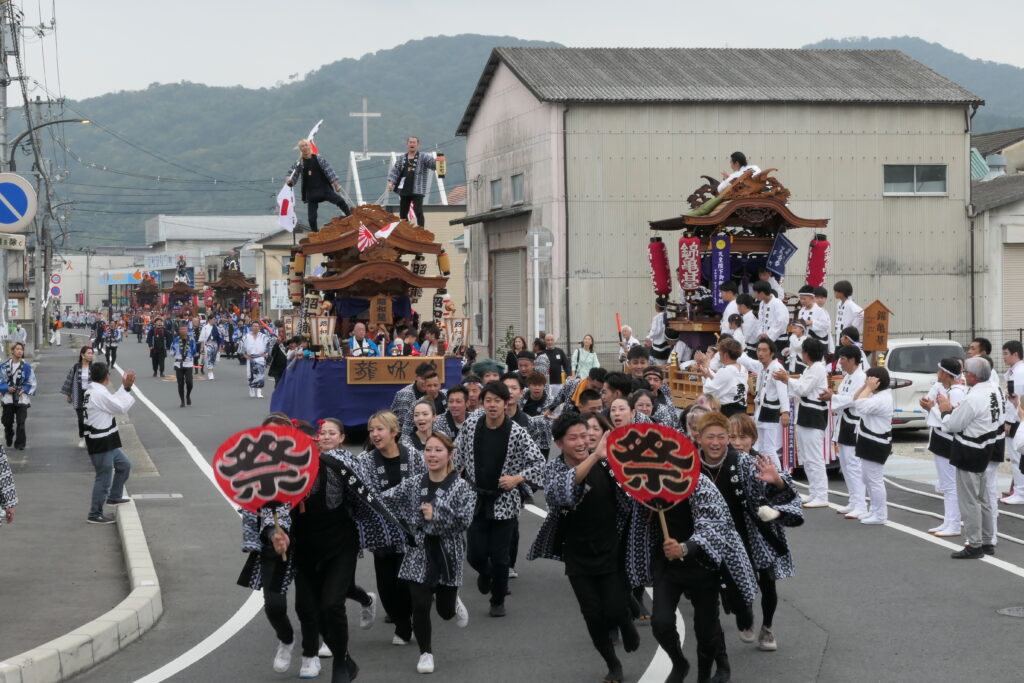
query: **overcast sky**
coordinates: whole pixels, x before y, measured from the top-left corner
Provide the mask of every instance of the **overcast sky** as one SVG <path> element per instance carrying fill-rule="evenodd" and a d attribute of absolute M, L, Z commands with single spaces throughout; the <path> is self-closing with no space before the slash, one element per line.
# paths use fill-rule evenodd
<path fill-rule="evenodd" d="M 53 93 L 58 91 L 58 72 L 63 95 L 80 99 L 113 91 L 145 88 L 149 83 L 187 80 L 213 85 L 270 86 L 344 57 L 357 57 L 414 39 L 443 34 L 476 33 L 555 41 L 570 46 L 743 47 L 797 47 L 829 37 L 913 35 L 971 56 L 1024 67 L 1024 44 L 1006 32 L 1001 39 L 995 25 L 1019 29 L 1024 22 L 1024 3 L 1017 0 L 860 0 L 854 3 L 789 0 L 697 3 L 690 0 L 517 0 L 513 3 L 493 0 L 303 0 L 296 2 L 256 0 L 15 0 L 24 10 L 26 24 L 47 23 L 56 15 L 56 32 L 42 39 L 26 31 L 27 66 L 30 76 L 41 83 L 45 82 Z M 445 54 L 437 54 L 438 69 L 444 69 Z"/>

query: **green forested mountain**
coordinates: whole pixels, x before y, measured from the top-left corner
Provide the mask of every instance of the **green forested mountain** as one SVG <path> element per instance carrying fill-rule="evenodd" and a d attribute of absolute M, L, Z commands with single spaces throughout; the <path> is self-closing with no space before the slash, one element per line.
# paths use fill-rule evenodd
<path fill-rule="evenodd" d="M 320 117 L 325 120 L 316 138 L 319 149 L 346 180 L 349 151 L 362 149 L 362 121 L 348 114 L 361 109 L 363 96 L 369 98 L 369 109 L 384 116 L 369 121 L 370 151 L 401 150 L 407 135 L 418 135 L 425 149 L 442 148 L 448 156 L 448 187 L 464 182 L 464 140 L 453 135 L 492 47 L 503 45 L 553 45 L 503 36 L 462 35 L 418 40 L 361 57 L 330 63 L 296 81 L 270 88 L 214 87 L 194 83 L 154 84 L 144 90 L 118 92 L 67 104 L 63 116 L 90 118 L 95 124 L 44 128 L 45 151 L 54 161 L 54 173 L 65 177 L 54 184 L 60 201 L 72 200 L 69 243 L 98 245 L 139 244 L 144 241 L 143 220 L 157 213 L 272 213 L 283 175 L 297 155 L 295 144 Z M 387 169 L 383 160 L 360 163 L 364 199 L 372 201 L 382 192 Z M 19 171 L 30 167 L 30 158 L 19 155 Z"/>
<path fill-rule="evenodd" d="M 316 143 L 345 180 L 349 150 L 362 147 L 362 123 L 348 114 L 361 108 L 362 97 L 368 97 L 370 110 L 384 115 L 369 122 L 371 151 L 400 150 L 407 135 L 419 135 L 425 149 L 443 148 L 449 159 L 449 187 L 464 182 L 464 140 L 453 135 L 491 49 L 500 45 L 556 45 L 502 36 L 462 35 L 417 40 L 355 59 L 344 59 L 324 66 L 295 81 L 269 88 L 211 87 L 196 83 L 154 84 L 142 91 L 122 91 L 68 104 L 63 116 L 90 118 L 95 124 L 45 128 L 45 152 L 53 161 L 58 201 L 70 201 L 69 244 L 96 246 L 144 243 L 143 221 L 154 214 L 215 213 L 264 214 L 272 211 L 283 174 L 296 157 L 295 144 L 319 118 L 325 119 Z M 978 132 L 1024 125 L 1024 69 L 973 59 L 917 38 L 826 40 L 806 47 L 817 48 L 900 49 L 987 100 L 973 121 Z M 364 198 L 372 201 L 384 190 L 385 161 L 361 163 Z M 30 158 L 19 155 L 19 170 L 28 170 Z M 17 133 L 18 112 L 11 112 L 12 135 Z"/>
<path fill-rule="evenodd" d="M 902 51 L 942 75 L 958 83 L 985 100 L 986 104 L 978 110 L 972 124 L 976 133 L 1024 126 L 1024 68 L 983 60 L 970 58 L 936 43 L 932 43 L 915 37 L 903 36 L 886 38 L 864 38 L 828 39 L 804 47 L 809 48 L 832 49 L 893 49 Z"/>

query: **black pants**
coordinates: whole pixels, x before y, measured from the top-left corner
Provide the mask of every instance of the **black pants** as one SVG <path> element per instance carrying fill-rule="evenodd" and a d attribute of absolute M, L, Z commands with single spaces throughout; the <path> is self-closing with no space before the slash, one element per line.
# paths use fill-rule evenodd
<path fill-rule="evenodd" d="M 103 349 L 103 337 L 97 337 L 93 343 L 93 347 L 95 352 L 101 352 Z"/>
<path fill-rule="evenodd" d="M 165 368 L 165 364 L 166 354 L 151 354 L 152 366 L 153 372 L 158 374 L 159 376 L 163 376 Z"/>
<path fill-rule="evenodd" d="M 142 334 L 141 329 L 137 331 L 136 332 L 137 340 L 138 344 L 142 342 Z"/>
<path fill-rule="evenodd" d="M 651 623 L 653 636 L 669 656 L 675 667 L 681 667 L 685 659 L 683 655 L 676 626 L 676 609 L 683 592 L 693 605 L 694 630 L 698 657 L 698 679 L 704 679 L 710 676 L 712 666 L 718 657 L 726 655 L 724 635 L 719 619 L 719 608 L 718 577 L 716 573 L 681 581 L 669 571 L 657 572 L 654 579 L 652 616 Z"/>
<path fill-rule="evenodd" d="M 770 569 L 757 570 L 758 583 L 761 590 L 762 624 L 767 628 L 771 628 L 778 601 L 776 582 Z M 754 626 L 753 606 L 750 605 L 739 611 L 736 616 L 737 625 L 740 631 L 750 629 Z"/>
<path fill-rule="evenodd" d="M 280 581 L 279 573 L 285 571 L 285 564 L 277 555 L 264 552 L 261 557 L 261 579 L 263 588 L 264 606 L 265 613 L 279 641 L 286 644 L 291 644 L 294 639 L 294 631 L 287 613 L 287 598 L 285 594 L 269 589 Z M 319 648 L 319 633 L 315 619 L 303 622 L 300 614 L 300 622 L 302 626 L 304 638 L 308 627 Z"/>
<path fill-rule="evenodd" d="M 627 607 L 627 591 L 625 578 L 618 572 L 600 575 L 569 575 L 569 580 L 578 602 L 589 634 L 595 647 L 610 669 L 621 665 L 616 655 L 610 634 L 620 628 L 627 629 L 634 629 Z"/>
<path fill-rule="evenodd" d="M 509 553 L 509 567 L 515 569 L 518 553 L 520 536 L 519 531 L 519 521 L 517 517 L 510 542 Z"/>
<path fill-rule="evenodd" d="M 186 399 L 190 402 L 191 393 L 193 388 L 193 367 L 188 367 L 184 368 L 174 367 L 177 382 L 177 386 L 180 402 L 185 403 Z"/>
<path fill-rule="evenodd" d="M 396 635 L 406 641 L 410 640 L 412 633 L 412 607 L 408 582 L 398 577 L 398 573 L 404 556 L 400 553 L 380 553 L 374 555 L 374 564 L 378 593 L 383 607 L 394 623 Z"/>
<path fill-rule="evenodd" d="M 112 368 L 116 362 L 118 347 L 108 345 L 106 349 L 106 353 L 107 365 Z"/>
<path fill-rule="evenodd" d="M 315 199 L 311 199 L 307 201 L 308 222 L 311 230 L 318 231 L 318 204 L 324 201 L 336 205 L 341 211 L 343 216 L 350 215 L 350 208 L 341 196 L 332 189 L 327 189 L 323 195 Z"/>
<path fill-rule="evenodd" d="M 347 548 L 336 555 L 318 562 L 314 565 L 298 565 L 295 579 L 296 607 L 300 622 L 316 623 L 319 629 L 308 633 L 306 628 L 302 628 L 302 656 L 307 657 L 317 656 L 320 634 L 335 656 L 335 666 L 344 665 L 348 647 L 348 628 L 345 601 L 354 580 L 358 548 Z"/>
<path fill-rule="evenodd" d="M 412 206 L 416 216 L 418 226 L 425 226 L 425 218 L 423 210 L 423 205 L 424 195 L 417 195 L 402 195 L 400 199 L 400 206 L 399 217 L 404 220 L 407 219 L 410 206 Z"/>
<path fill-rule="evenodd" d="M 77 418 L 78 428 L 78 432 L 79 438 L 84 438 L 85 434 L 85 408 L 79 408 L 75 409 Z"/>
<path fill-rule="evenodd" d="M 7 447 L 11 447 L 13 442 L 14 447 L 20 449 L 25 447 L 26 443 L 26 433 L 25 424 L 27 417 L 28 406 L 24 405 L 18 405 L 13 404 L 4 404 L 2 408 L 2 423 L 5 433 L 5 442 Z"/>
<path fill-rule="evenodd" d="M 412 627 L 421 653 L 432 653 L 430 609 L 436 595 L 436 607 L 438 615 L 446 621 L 452 619 L 455 615 L 458 587 L 452 586 L 438 585 L 433 588 L 421 583 L 409 582 L 408 587 L 411 596 L 412 614 Z"/>
<path fill-rule="evenodd" d="M 489 578 L 491 584 L 490 601 L 494 605 L 503 605 L 507 591 L 510 547 L 513 533 L 517 525 L 517 519 L 503 520 L 490 520 L 483 518 L 475 518 L 467 531 L 467 561 L 478 573 Z"/>

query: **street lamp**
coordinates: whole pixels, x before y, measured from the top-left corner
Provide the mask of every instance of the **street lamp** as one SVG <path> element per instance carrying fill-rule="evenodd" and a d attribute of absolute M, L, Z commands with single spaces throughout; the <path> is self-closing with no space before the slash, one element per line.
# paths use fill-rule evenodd
<path fill-rule="evenodd" d="M 16 170 L 15 153 L 22 140 L 33 132 L 44 127 L 64 123 L 75 123 L 88 124 L 92 121 L 88 119 L 60 119 L 39 124 L 23 132 L 16 137 L 11 145 L 9 163 L 9 167 L 12 172 Z"/>

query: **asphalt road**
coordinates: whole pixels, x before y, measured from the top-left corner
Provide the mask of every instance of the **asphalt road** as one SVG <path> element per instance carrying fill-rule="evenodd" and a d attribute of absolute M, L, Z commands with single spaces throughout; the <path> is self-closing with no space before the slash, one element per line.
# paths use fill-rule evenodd
<path fill-rule="evenodd" d="M 913 492 L 890 487 L 890 526 L 867 527 L 826 510 L 810 510 L 807 523 L 790 534 L 798 575 L 779 583 L 780 603 L 774 626 L 780 650 L 765 654 L 739 641 L 733 621 L 724 618 L 734 681 L 932 681 L 1016 679 L 1024 621 L 996 615 L 997 608 L 1023 603 L 1024 545 L 1002 539 L 996 562 L 949 560 L 952 544 L 939 544 L 921 531 L 937 523 L 927 513 L 941 513 L 941 501 L 928 496 L 929 487 L 902 480 Z M 249 620 L 233 618 L 251 594 L 234 584 L 243 562 L 238 517 L 166 424 L 141 402 L 133 409 L 135 427 L 160 475 L 137 480 L 131 493 L 181 493 L 182 499 L 143 499 L 138 506 L 164 592 L 165 614 L 152 632 L 77 680 L 110 683 L 125 681 L 276 681 L 297 677 L 298 653 L 289 674 L 276 674 L 271 667 L 276 641 L 261 612 Z M 446 681 L 597 681 L 604 670 L 588 639 L 574 598 L 558 562 L 520 560 L 505 619 L 488 618 L 485 599 L 476 592 L 471 569 L 463 595 L 472 617 L 465 631 L 434 619 L 436 675 Z M 174 382 L 152 378 L 144 348 L 132 340 L 121 346 L 120 365 L 139 369 L 138 388 L 198 450 L 196 457 L 207 462 L 222 440 L 238 429 L 255 425 L 268 409 L 269 400 L 248 399 L 242 365 L 222 359 L 213 382 L 197 381 L 191 408 L 179 408 Z M 392 631 L 380 614 L 373 630 L 358 630 L 356 609 L 350 609 L 351 651 L 362 668 L 361 681 L 416 680 L 417 649 L 390 645 Z M 623 658 L 627 680 L 641 680 L 657 650 L 649 633 L 642 630 L 642 649 Z M 541 524 L 538 515 L 522 514 L 520 558 Z M 1000 531 L 1024 541 L 1024 518 L 1002 517 Z M 152 675 L 185 653 L 202 644 L 178 673 Z M 357 582 L 373 591 L 372 563 L 360 560 Z M 686 655 L 695 658 L 693 640 L 687 637 Z M 663 680 L 654 669 L 643 680 Z M 685 604 L 680 607 L 688 624 L 691 616 Z"/>

